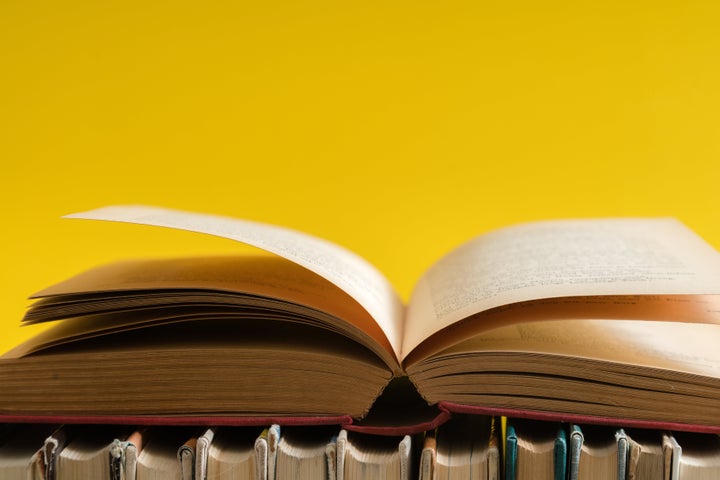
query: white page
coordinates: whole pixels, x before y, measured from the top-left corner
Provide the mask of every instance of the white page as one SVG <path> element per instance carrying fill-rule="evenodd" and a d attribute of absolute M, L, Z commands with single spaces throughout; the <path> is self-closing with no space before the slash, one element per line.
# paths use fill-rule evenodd
<path fill-rule="evenodd" d="M 483 235 L 452 251 L 428 270 L 418 283 L 410 301 L 402 357 L 431 335 L 460 320 L 480 311 L 517 302 L 552 297 L 609 295 L 720 294 L 720 254 L 680 222 L 673 219 L 598 219 L 594 220 L 563 220 L 529 223 L 506 228 Z"/>
<path fill-rule="evenodd" d="M 400 350 L 403 316 L 402 302 L 390 283 L 376 268 L 354 253 L 328 241 L 287 228 L 227 217 L 146 206 L 111 206 L 90 211 L 68 215 L 64 218 L 104 220 L 165 227 L 202 233 L 234 240 L 263 249 L 292 261 L 322 276 L 342 289 L 362 305 L 377 322 L 387 337 L 397 357 Z"/>

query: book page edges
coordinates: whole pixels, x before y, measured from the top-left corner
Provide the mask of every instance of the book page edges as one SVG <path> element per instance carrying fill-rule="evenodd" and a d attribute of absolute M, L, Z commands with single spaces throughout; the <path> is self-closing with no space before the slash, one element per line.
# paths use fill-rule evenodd
<path fill-rule="evenodd" d="M 125 415 L 121 416 L 111 415 L 28 415 L 0 414 L 0 422 L 13 423 L 53 423 L 74 425 L 87 424 L 96 424 L 146 426 L 265 426 L 273 424 L 288 426 L 305 426 L 342 425 L 354 423 L 352 417 L 346 415 L 330 416 L 178 416 L 141 416 Z"/>
<path fill-rule="evenodd" d="M 393 349 L 396 359 L 399 359 L 404 317 L 404 307 L 399 296 L 385 276 L 367 261 L 353 252 L 326 240 L 284 227 L 221 216 L 187 212 L 155 207 L 126 205 L 101 208 L 95 210 L 66 215 L 62 218 L 112 221 L 170 228 L 206 234 L 237 241 L 283 257 L 323 277 L 349 294 L 373 317 L 385 334 Z"/>

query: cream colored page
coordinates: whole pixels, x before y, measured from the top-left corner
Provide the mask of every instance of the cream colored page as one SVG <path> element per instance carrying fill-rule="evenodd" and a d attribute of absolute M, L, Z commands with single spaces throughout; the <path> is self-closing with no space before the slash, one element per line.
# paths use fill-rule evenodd
<path fill-rule="evenodd" d="M 445 351 L 447 355 L 481 352 L 501 351 L 510 352 L 514 351 L 553 355 L 562 355 L 601 360 L 639 366 L 645 366 L 714 377 L 718 377 L 718 369 L 720 365 L 720 349 L 716 348 L 720 340 L 720 325 L 622 320 L 576 320 L 572 322 L 562 321 L 549 321 L 508 326 L 471 339 Z"/>
<path fill-rule="evenodd" d="M 328 241 L 287 228 L 227 217 L 145 206 L 113 206 L 69 215 L 65 218 L 74 218 L 113 221 L 157 226 L 208 234 L 237 241 L 257 247 L 290 260 L 322 276 L 348 293 L 371 314 L 387 337 L 395 353 L 399 355 L 403 317 L 403 307 L 398 295 L 385 277 L 369 263 L 354 253 Z"/>
<path fill-rule="evenodd" d="M 567 220 L 531 223 L 507 228 L 484 235 L 460 247 L 436 263 L 419 281 L 410 302 L 402 351 L 403 357 L 429 336 L 470 315 L 502 305 L 543 298 L 572 296 L 666 294 L 720 294 L 720 255 L 711 247 L 681 223 L 672 219 L 601 219 L 597 220 Z"/>

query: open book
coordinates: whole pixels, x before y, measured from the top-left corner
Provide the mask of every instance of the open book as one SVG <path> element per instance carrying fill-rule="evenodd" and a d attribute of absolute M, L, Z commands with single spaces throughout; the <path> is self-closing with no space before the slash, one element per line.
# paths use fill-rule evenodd
<path fill-rule="evenodd" d="M 330 242 L 285 228 L 223 217 L 141 206 L 117 206 L 76 214 L 68 217 L 146 224 L 212 234 L 259 247 L 272 255 L 128 261 L 99 267 L 39 292 L 23 322 L 57 321 L 54 326 L 0 357 L 0 421 L 81 421 L 172 424 L 356 423 L 365 417 L 386 387 L 407 379 L 438 415 L 428 426 L 452 412 L 498 414 L 535 418 L 720 432 L 720 254 L 674 219 L 613 219 L 549 221 L 523 224 L 487 233 L 455 249 L 437 262 L 419 280 L 408 304 L 404 306 L 385 277 L 360 257 Z M 383 416 L 378 428 L 394 423 L 412 422 L 410 405 Z"/>

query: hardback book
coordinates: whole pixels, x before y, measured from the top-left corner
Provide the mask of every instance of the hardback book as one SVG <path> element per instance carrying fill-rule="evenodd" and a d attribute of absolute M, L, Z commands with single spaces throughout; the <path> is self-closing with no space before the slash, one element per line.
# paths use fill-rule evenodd
<path fill-rule="evenodd" d="M 177 452 L 177 457 L 180 468 L 180 476 L 181 480 L 193 480 L 195 473 L 195 466 L 197 462 L 197 447 L 199 434 L 196 434 L 187 439 L 185 443 L 180 446 Z"/>
<path fill-rule="evenodd" d="M 337 453 L 336 480 L 362 480 L 370 478 L 380 478 L 390 480 L 410 480 L 413 476 L 412 436 L 407 435 L 400 437 L 370 435 L 358 432 L 349 432 L 343 429 L 338 435 L 336 451 Z"/>
<path fill-rule="evenodd" d="M 435 474 L 437 455 L 437 429 L 426 431 L 423 438 L 423 446 L 420 455 L 418 470 L 418 476 L 419 480 L 431 480 L 435 478 Z"/>
<path fill-rule="evenodd" d="M 195 454 L 194 471 L 192 477 L 198 480 L 205 480 L 207 476 L 207 466 L 209 455 L 209 449 L 217 431 L 217 427 L 207 427 L 205 431 L 198 436 L 195 447 Z"/>
<path fill-rule="evenodd" d="M 419 480 L 445 480 L 459 478 L 469 478 L 481 480 L 499 480 L 501 469 L 500 463 L 499 430 L 493 417 L 459 415 L 426 435 L 420 459 Z"/>
<path fill-rule="evenodd" d="M 127 437 L 124 441 L 118 440 L 113 448 L 112 453 L 113 460 L 111 464 L 112 466 L 112 477 L 119 480 L 132 480 L 136 478 L 137 474 L 137 466 L 138 456 L 143 447 L 143 438 L 145 431 L 144 429 L 137 429 Z"/>
<path fill-rule="evenodd" d="M 69 217 L 161 226 L 215 235 L 255 246 L 269 254 L 170 259 L 129 260 L 98 267 L 38 292 L 23 322 L 55 322 L 50 328 L 0 357 L 0 422 L 122 423 L 141 425 L 272 425 L 340 424 L 345 428 L 397 435 L 433 429 L 454 414 L 508 415 L 546 420 L 720 433 L 720 254 L 679 221 L 662 218 L 636 218 L 556 220 L 515 225 L 480 235 L 446 254 L 425 272 L 406 305 L 380 272 L 357 255 L 331 242 L 286 228 L 224 217 L 142 206 L 118 206 L 76 214 Z M 396 384 L 409 383 L 423 404 L 402 406 L 388 415 L 377 415 L 373 408 Z"/>
<path fill-rule="evenodd" d="M 145 480 L 165 479 L 170 480 L 182 480 L 181 464 L 178 458 L 178 451 L 194 434 L 191 429 L 180 427 L 157 427 L 143 432 L 142 447 L 137 456 L 136 480 Z"/>
<path fill-rule="evenodd" d="M 505 439 L 505 480 L 566 480 L 568 469 L 568 436 L 566 430 L 566 425 L 549 422 L 543 422 L 521 419 L 510 419 L 507 424 Z"/>
<path fill-rule="evenodd" d="M 253 427 L 232 427 L 210 428 L 200 438 L 198 443 L 206 445 L 197 451 L 195 480 L 266 480 L 268 471 L 268 437 L 270 431 L 277 429 L 277 425 L 260 431 Z"/>
<path fill-rule="evenodd" d="M 125 427 L 117 426 L 94 426 L 77 430 L 73 436 L 57 454 L 55 479 L 60 480 L 71 480 L 81 478 L 116 480 L 122 480 L 124 450 L 121 446 L 132 432 Z"/>
<path fill-rule="evenodd" d="M 677 470 L 674 466 L 677 462 L 679 451 L 679 446 L 670 433 L 656 430 L 635 430 L 627 434 L 629 450 L 628 452 L 627 473 L 628 480 L 650 480 L 654 479 L 677 480 Z"/>
<path fill-rule="evenodd" d="M 569 480 L 591 480 L 610 479 L 625 480 L 627 475 L 628 442 L 626 434 L 622 428 L 617 429 L 611 427 L 590 425 L 584 426 L 570 425 Z"/>
<path fill-rule="evenodd" d="M 682 449 L 674 436 L 671 432 L 666 432 L 663 436 L 663 458 L 664 466 L 663 464 L 664 478 L 667 480 L 678 480 L 680 475 L 679 463 L 681 455 Z"/>
<path fill-rule="evenodd" d="M 673 479 L 688 480 L 707 480 L 720 478 L 720 436 L 712 434 L 689 434 L 685 432 L 676 432 L 673 436 L 678 444 L 673 471 L 674 476 Z"/>
<path fill-rule="evenodd" d="M 56 480 L 57 476 L 57 467 L 60 454 L 67 444 L 75 435 L 77 428 L 73 426 L 62 425 L 53 431 L 45 440 L 42 447 L 44 470 L 44 474 L 43 478 L 47 480 Z"/>
<path fill-rule="evenodd" d="M 298 427 L 281 428 L 275 459 L 275 467 L 273 471 L 273 477 L 267 480 L 310 480 L 317 479 L 330 480 L 336 478 L 337 470 L 337 439 L 339 432 L 338 427 L 298 426 Z"/>
<path fill-rule="evenodd" d="M 46 472 L 43 449 L 44 442 L 58 427 L 38 423 L 38 425 L 7 425 L 0 429 L 0 479 L 5 480 L 19 479 L 36 480 L 46 480 Z"/>

